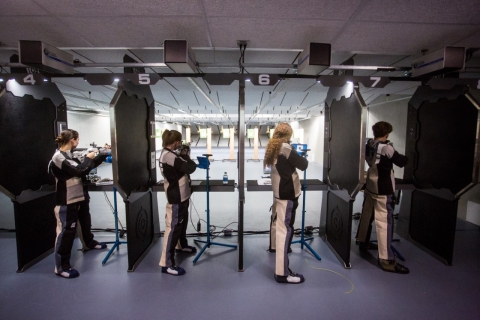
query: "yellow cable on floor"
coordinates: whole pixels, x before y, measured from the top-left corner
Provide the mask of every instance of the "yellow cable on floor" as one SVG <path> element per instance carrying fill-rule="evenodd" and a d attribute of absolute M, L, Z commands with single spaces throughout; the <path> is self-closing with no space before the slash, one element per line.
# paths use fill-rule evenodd
<path fill-rule="evenodd" d="M 311 268 L 318 270 L 321 270 L 331 272 L 335 274 L 339 275 L 344 278 L 348 281 L 350 282 L 351 286 L 352 287 L 350 291 L 344 293 L 348 294 L 354 291 L 354 286 L 353 282 L 348 279 L 348 278 L 341 274 L 335 271 L 329 269 L 314 267 L 310 265 L 309 264 L 307 259 L 305 259 L 306 264 Z"/>

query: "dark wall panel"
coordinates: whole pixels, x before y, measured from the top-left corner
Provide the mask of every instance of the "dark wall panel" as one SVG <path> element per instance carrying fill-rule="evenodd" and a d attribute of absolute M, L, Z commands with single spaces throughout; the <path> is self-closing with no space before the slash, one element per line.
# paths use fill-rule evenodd
<path fill-rule="evenodd" d="M 353 203 L 352 201 L 348 201 L 336 194 L 338 192 L 345 192 L 343 191 L 329 191 L 327 194 L 327 206 L 326 229 L 326 237 L 328 242 L 338 255 L 343 261 L 346 267 L 350 267 L 350 251 L 351 243 L 352 209 Z"/>
<path fill-rule="evenodd" d="M 56 149 L 55 138 L 55 132 L 56 108 L 50 99 L 36 100 L 31 96 L 17 97 L 7 91 L 0 99 L 0 185 L 17 197 L 25 189 L 37 190 L 44 184 L 54 184 L 53 177 L 47 173 L 47 167 Z"/>
<path fill-rule="evenodd" d="M 452 265 L 454 245 L 456 222 L 456 216 L 458 204 L 458 200 L 451 195 L 451 199 L 447 199 L 438 195 L 434 194 L 439 192 L 432 189 L 429 193 L 418 190 L 415 190 L 412 195 L 412 201 L 409 230 L 411 238 L 444 259 L 447 264 Z"/>
<path fill-rule="evenodd" d="M 426 86 L 418 88 L 409 103 L 407 126 L 406 154 L 410 160 L 405 169 L 405 180 L 413 182 L 424 188 L 445 188 L 456 194 L 471 183 L 473 179 L 473 174 L 475 151 L 475 145 L 477 133 L 478 110 L 465 96 L 465 89 L 461 87 L 455 87 L 450 90 L 434 90 Z"/>
<path fill-rule="evenodd" d="M 151 168 L 151 152 L 155 150 L 154 139 L 151 139 L 149 131 L 151 127 L 150 120 L 155 117 L 151 113 L 151 106 L 146 102 L 148 100 L 129 95 L 123 90 L 113 107 L 114 117 L 112 125 L 113 132 L 115 136 L 112 140 L 113 145 L 112 147 L 115 153 L 114 176 L 117 175 L 119 188 L 128 196 L 133 191 L 146 190 L 152 184 L 156 182 L 156 170 Z"/>
<path fill-rule="evenodd" d="M 153 241 L 154 232 L 153 234 L 154 222 L 152 216 L 152 196 L 151 192 L 146 192 L 142 194 L 133 193 L 131 198 L 136 198 L 132 202 L 128 201 L 125 201 L 126 206 L 127 228 L 127 237 L 128 241 L 127 245 L 128 249 L 128 270 L 133 271 L 143 255 Z"/>
<path fill-rule="evenodd" d="M 50 253 L 54 245 L 56 233 L 56 222 L 54 214 L 55 200 L 55 193 L 51 191 L 46 191 L 54 188 L 43 188 L 44 192 L 39 190 L 43 185 L 55 185 L 54 176 L 47 173 L 47 167 L 57 147 L 54 140 L 58 132 L 57 122 L 66 123 L 66 103 L 56 84 L 47 82 L 36 85 L 21 85 L 15 81 L 11 80 L 0 84 L 0 182 L 1 190 L 14 201 L 14 206 L 17 252 L 18 271 L 24 271 Z"/>
<path fill-rule="evenodd" d="M 361 158 L 361 141 L 362 107 L 353 93 L 350 98 L 343 98 L 338 101 L 334 100 L 330 108 L 329 107 L 331 137 L 329 146 L 330 152 L 330 169 L 328 172 L 328 176 L 331 183 L 336 184 L 342 189 L 346 189 L 351 194 L 355 189 L 359 182 L 359 170 Z"/>
<path fill-rule="evenodd" d="M 18 271 L 22 271 L 32 264 L 43 255 L 53 249 L 56 237 L 56 221 L 54 213 L 54 208 L 56 204 L 56 194 L 53 192 L 49 194 L 24 203 L 14 202 L 15 220 L 17 248 Z"/>
<path fill-rule="evenodd" d="M 454 100 L 441 100 L 435 103 L 424 102 L 418 111 L 418 120 L 420 132 L 416 147 L 418 155 L 417 167 L 413 174 L 420 184 L 427 183 L 432 184 L 434 188 L 448 188 L 455 194 L 472 182 L 472 175 L 474 159 L 478 111 L 463 95 Z"/>

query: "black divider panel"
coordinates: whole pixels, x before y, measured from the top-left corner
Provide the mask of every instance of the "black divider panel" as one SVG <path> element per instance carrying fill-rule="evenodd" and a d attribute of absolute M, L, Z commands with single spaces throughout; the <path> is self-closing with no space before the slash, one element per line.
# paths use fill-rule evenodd
<path fill-rule="evenodd" d="M 345 267 L 350 268 L 350 253 L 351 241 L 352 213 L 353 201 L 346 200 L 345 198 L 349 198 L 347 194 L 342 197 L 338 193 L 345 193 L 345 191 L 329 191 L 327 194 L 327 205 L 326 228 L 326 238 L 328 242 L 335 251 L 339 257 L 343 260 Z"/>
<path fill-rule="evenodd" d="M 468 100 L 465 96 L 461 96 L 454 100 L 441 100 L 435 103 L 424 102 L 419 110 L 418 119 L 420 126 L 420 134 L 417 142 L 418 162 L 417 168 L 413 174 L 419 183 L 431 183 L 434 188 L 446 188 L 456 193 L 468 185 L 472 180 L 477 122 L 478 111 Z"/>
<path fill-rule="evenodd" d="M 128 251 L 128 270 L 133 271 L 152 242 L 154 236 L 153 229 L 154 227 L 152 201 L 152 196 L 151 192 L 146 192 L 144 193 L 132 193 L 130 199 L 135 199 L 132 201 L 125 201 L 126 207 L 127 233 L 127 237 L 128 241 L 127 245 Z"/>
<path fill-rule="evenodd" d="M 346 189 L 351 195 L 359 183 L 359 170 L 361 158 L 361 127 L 362 107 L 353 93 L 350 98 L 346 98 L 342 97 L 339 101 L 334 100 L 329 110 L 330 116 L 330 122 L 331 138 L 329 143 L 330 155 L 330 169 L 328 172 L 329 183 L 336 184 L 342 189 Z"/>
<path fill-rule="evenodd" d="M 127 196 L 133 191 L 144 191 L 154 183 L 156 182 L 156 170 L 151 168 L 151 152 L 155 152 L 155 142 L 149 131 L 151 127 L 150 121 L 154 121 L 154 109 L 153 102 L 149 105 L 145 98 L 138 98 L 134 95 L 135 91 L 133 89 L 133 94 L 129 95 L 124 91 L 117 92 L 118 99 L 114 98 L 112 126 L 112 149 L 114 153 L 114 179 L 117 175 L 116 183 L 123 192 L 122 196 Z"/>
<path fill-rule="evenodd" d="M 56 149 L 55 138 L 55 122 L 57 115 L 57 108 L 50 99 L 38 100 L 29 95 L 18 97 L 7 91 L 0 98 L 0 180 L 0 185 L 16 197 L 25 189 L 37 190 L 43 185 L 55 183 L 53 177 L 47 173 L 47 167 Z"/>
<path fill-rule="evenodd" d="M 421 186 L 432 186 L 437 189 L 446 188 L 456 194 L 471 183 L 473 174 L 478 111 L 474 105 L 456 88 L 449 90 L 433 90 L 428 87 L 420 87 L 409 103 L 406 154 L 411 160 L 405 170 L 405 180 L 413 180 Z M 433 95 L 437 101 L 431 101 Z M 456 93 L 453 98 L 451 92 Z"/>
<path fill-rule="evenodd" d="M 18 271 L 22 272 L 50 253 L 54 246 L 55 240 L 56 221 L 54 211 L 56 200 L 54 192 L 48 192 L 48 186 L 41 191 L 41 187 L 47 185 L 55 185 L 54 176 L 47 174 L 47 166 L 53 155 L 57 146 L 54 141 L 55 137 L 58 133 L 58 122 L 67 123 L 66 112 L 66 102 L 56 85 L 51 83 L 44 83 L 37 85 L 21 85 L 13 81 L 8 81 L 4 84 L 0 84 L 0 189 L 14 201 L 14 208 L 16 235 Z"/>
<path fill-rule="evenodd" d="M 49 193 L 49 194 L 24 203 L 14 202 L 15 221 L 16 233 L 17 251 L 18 271 L 24 271 L 28 266 L 33 264 L 45 254 L 49 254 L 49 250 L 53 250 L 56 236 L 56 221 L 54 213 L 54 208 L 56 204 L 56 193 Z"/>
<path fill-rule="evenodd" d="M 412 195 L 412 201 L 409 230 L 411 238 L 440 257 L 444 259 L 448 265 L 452 265 L 454 245 L 458 201 L 451 193 L 451 199 L 434 194 L 442 191 L 431 190 L 427 193 L 419 190 L 415 190 Z"/>

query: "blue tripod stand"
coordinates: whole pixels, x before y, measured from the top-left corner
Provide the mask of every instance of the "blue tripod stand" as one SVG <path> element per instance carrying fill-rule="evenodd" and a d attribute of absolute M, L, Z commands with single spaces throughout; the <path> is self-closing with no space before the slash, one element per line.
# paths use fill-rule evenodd
<path fill-rule="evenodd" d="M 311 247 L 306 241 L 313 240 L 313 237 L 311 237 L 305 238 L 305 215 L 306 209 L 305 211 L 306 205 L 306 169 L 304 172 L 304 177 L 302 186 L 303 196 L 302 220 L 301 237 L 301 239 L 299 240 L 292 241 L 292 244 L 299 243 L 301 244 L 301 248 L 303 251 L 303 246 L 305 245 L 310 252 L 319 260 L 321 260 L 321 258 Z M 303 155 L 306 159 L 308 149 L 304 150 L 302 150 Z"/>
<path fill-rule="evenodd" d="M 113 211 L 115 222 L 115 228 L 116 240 L 112 242 L 106 242 L 104 243 L 110 244 L 114 244 L 107 254 L 103 261 L 102 260 L 102 265 L 105 265 L 107 261 L 115 249 L 116 247 L 117 251 L 118 251 L 121 244 L 125 244 L 128 242 L 124 241 L 119 241 L 118 219 L 117 202 L 116 193 L 116 189 L 114 186 L 113 190 L 114 198 L 114 213 Z"/>
<path fill-rule="evenodd" d="M 210 163 L 208 157 L 213 155 L 207 154 L 203 154 L 204 157 L 197 157 L 199 163 L 197 167 L 202 169 L 206 169 L 206 190 L 207 198 L 206 209 L 207 229 L 206 234 L 207 232 L 207 240 L 193 240 L 196 242 L 206 243 L 205 244 L 193 260 L 193 264 L 195 264 L 208 246 L 209 249 L 211 245 L 215 245 L 234 248 L 237 249 L 237 245 L 224 244 L 210 241 L 210 221 L 209 198 L 209 167 Z"/>

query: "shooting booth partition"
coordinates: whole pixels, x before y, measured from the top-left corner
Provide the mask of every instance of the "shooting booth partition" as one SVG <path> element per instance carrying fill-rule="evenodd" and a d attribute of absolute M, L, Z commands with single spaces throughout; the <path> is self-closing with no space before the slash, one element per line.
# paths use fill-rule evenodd
<path fill-rule="evenodd" d="M 324 169 L 323 180 L 330 187 L 325 202 L 325 196 L 322 205 L 322 212 L 327 212 L 320 219 L 320 234 L 338 258 L 343 264 L 345 268 L 350 268 L 350 256 L 353 203 L 357 194 L 361 189 L 365 182 L 364 168 L 366 135 L 366 117 L 367 109 L 364 101 L 358 89 L 358 84 L 347 83 L 342 87 L 330 87 L 325 102 Z"/>
<path fill-rule="evenodd" d="M 56 84 L 48 82 L 42 82 L 36 85 L 22 85 L 13 80 L 0 84 L 0 164 L 0 191 L 7 195 L 14 204 L 14 215 L 16 235 L 18 272 L 22 272 L 53 252 L 56 235 L 56 221 L 54 213 L 54 208 L 56 204 L 55 191 L 55 181 L 53 175 L 48 174 L 47 167 L 57 147 L 55 138 L 67 125 L 66 102 Z"/>
<path fill-rule="evenodd" d="M 154 236 L 160 233 L 157 198 L 151 188 L 156 182 L 156 165 L 154 100 L 150 87 L 132 84 L 128 81 L 121 81 L 110 105 L 110 121 L 112 145 L 112 164 L 114 185 L 123 199 L 126 207 L 126 211 L 128 262 L 128 271 L 134 271 L 154 242 Z"/>
<path fill-rule="evenodd" d="M 478 150 L 479 118 L 479 104 L 471 94 L 469 86 L 463 85 L 435 89 L 425 85 L 418 87 L 408 104 L 406 155 L 410 160 L 404 170 L 404 181 L 415 184 L 415 190 L 403 197 L 401 210 L 399 216 L 399 225 L 397 229 L 400 234 L 448 265 L 452 265 L 458 203 L 460 197 L 478 182 L 479 158 Z"/>

